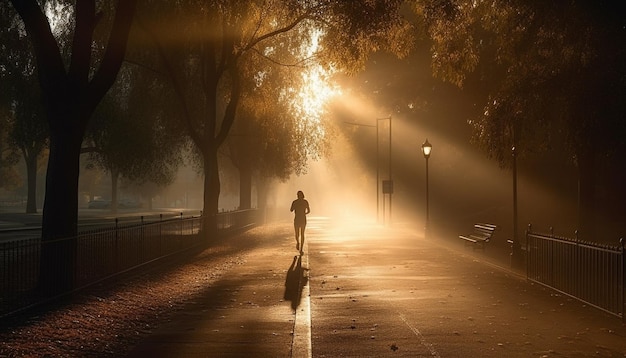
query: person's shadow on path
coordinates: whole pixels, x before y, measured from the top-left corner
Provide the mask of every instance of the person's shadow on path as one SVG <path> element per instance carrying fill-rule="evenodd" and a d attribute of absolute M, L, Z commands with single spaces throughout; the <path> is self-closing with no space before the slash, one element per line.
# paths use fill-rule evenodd
<path fill-rule="evenodd" d="M 296 310 L 300 304 L 303 287 L 307 284 L 308 278 L 304 273 L 302 266 L 302 255 L 298 256 L 294 256 L 293 260 L 286 274 L 285 286 L 284 299 L 291 302 L 292 309 Z"/>

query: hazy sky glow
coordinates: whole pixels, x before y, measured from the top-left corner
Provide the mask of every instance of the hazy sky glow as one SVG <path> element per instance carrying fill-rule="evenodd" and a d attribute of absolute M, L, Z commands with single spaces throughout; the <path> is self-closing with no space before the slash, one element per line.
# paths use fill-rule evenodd
<path fill-rule="evenodd" d="M 305 58 L 310 58 L 312 62 L 305 71 L 301 74 L 303 85 L 301 88 L 297 89 L 293 104 L 296 113 L 302 120 L 314 125 L 319 124 L 326 112 L 326 105 L 336 96 L 341 95 L 342 91 L 338 85 L 331 80 L 334 73 L 332 69 L 328 70 L 315 61 L 315 54 L 319 49 L 319 42 L 320 32 L 314 32 L 312 35 L 312 40 L 308 48 L 303 49 Z"/>

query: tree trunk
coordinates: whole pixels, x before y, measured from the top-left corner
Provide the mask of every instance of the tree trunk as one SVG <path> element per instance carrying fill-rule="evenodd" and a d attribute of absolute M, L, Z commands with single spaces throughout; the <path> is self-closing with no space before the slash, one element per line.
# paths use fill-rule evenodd
<path fill-rule="evenodd" d="M 118 195 L 118 185 L 119 171 L 116 169 L 111 169 L 111 186 L 112 184 L 111 193 L 111 202 L 110 206 L 112 214 L 116 214 L 118 210 L 118 202 L 119 204 Z"/>
<path fill-rule="evenodd" d="M 248 160 L 244 159 L 240 164 L 239 168 L 240 180 L 240 199 L 239 208 L 240 210 L 251 209 L 252 207 L 252 169 L 250 164 Z"/>
<path fill-rule="evenodd" d="M 208 241 L 216 239 L 217 233 L 217 217 L 219 201 L 219 196 L 221 188 L 219 177 L 217 154 L 217 148 L 212 147 L 204 151 L 204 166 L 205 178 L 204 182 L 203 215 L 204 219 L 203 228 L 205 233 L 205 237 Z"/>
<path fill-rule="evenodd" d="M 40 277 L 39 286 L 47 295 L 66 291 L 73 288 L 76 268 L 76 243 L 78 208 L 78 186 L 80 149 L 84 132 L 76 124 L 73 129 L 65 127 L 59 130 L 51 130 L 49 159 L 46 177 L 46 187 L 42 223 L 42 239 Z"/>
<path fill-rule="evenodd" d="M 261 178 L 259 175 L 256 182 L 257 194 L 257 209 L 260 213 L 261 222 L 265 224 L 268 220 L 267 203 L 267 197 L 268 193 L 269 181 L 267 178 Z M 271 220 L 271 214 L 270 217 Z"/>
<path fill-rule="evenodd" d="M 24 157 L 26 162 L 27 176 L 27 196 L 26 213 L 37 213 L 37 155 L 25 155 Z"/>
<path fill-rule="evenodd" d="M 264 179 L 258 178 L 256 187 L 257 187 L 257 207 L 260 209 L 266 209 L 267 205 L 267 200 L 269 181 L 268 179 Z"/>

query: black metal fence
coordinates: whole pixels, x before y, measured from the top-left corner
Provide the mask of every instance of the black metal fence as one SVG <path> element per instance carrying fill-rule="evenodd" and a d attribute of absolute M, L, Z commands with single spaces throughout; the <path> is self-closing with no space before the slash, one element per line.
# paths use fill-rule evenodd
<path fill-rule="evenodd" d="M 73 284 L 74 290 L 86 287 L 102 280 L 149 263 L 205 244 L 207 240 L 200 235 L 203 220 L 202 215 L 185 217 L 182 214 L 178 217 L 147 222 L 142 216 L 139 222 L 122 224 L 116 219 L 114 227 L 94 229 L 80 232 L 77 237 L 42 243 L 39 237 L 0 242 L 0 317 L 5 316 L 29 306 L 46 301 L 53 297 L 43 297 L 37 289 L 41 275 L 40 268 L 42 251 L 42 245 L 62 245 L 66 242 L 75 241 L 70 245 L 75 248 L 75 260 Z M 218 234 L 223 235 L 238 229 L 244 229 L 258 222 L 258 210 L 242 210 L 217 214 Z M 64 263 L 59 262 L 59 270 L 64 270 Z"/>
<path fill-rule="evenodd" d="M 532 231 L 530 224 L 526 234 L 527 276 L 529 280 L 544 285 L 602 310 L 606 312 L 624 319 L 624 273 L 625 263 L 623 238 L 617 246 L 604 245 L 567 238 L 557 237 L 552 234 L 543 234 Z"/>

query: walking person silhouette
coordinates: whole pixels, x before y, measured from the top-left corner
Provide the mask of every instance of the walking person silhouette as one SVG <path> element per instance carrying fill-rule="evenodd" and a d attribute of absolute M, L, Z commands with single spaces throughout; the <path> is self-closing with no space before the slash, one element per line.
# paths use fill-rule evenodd
<path fill-rule="evenodd" d="M 305 230 L 307 221 L 305 216 L 310 213 L 310 209 L 308 201 L 304 199 L 304 193 L 301 191 L 297 191 L 297 199 L 292 202 L 290 210 L 291 212 L 295 212 L 294 221 L 294 225 L 296 245 L 296 249 L 300 251 L 301 255 L 303 253 L 305 236 Z"/>

